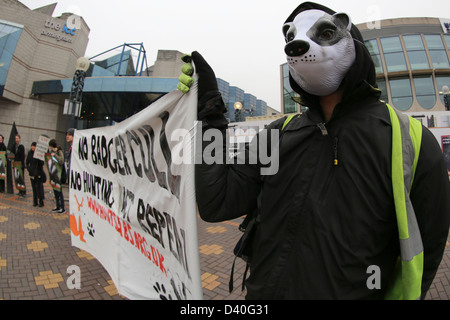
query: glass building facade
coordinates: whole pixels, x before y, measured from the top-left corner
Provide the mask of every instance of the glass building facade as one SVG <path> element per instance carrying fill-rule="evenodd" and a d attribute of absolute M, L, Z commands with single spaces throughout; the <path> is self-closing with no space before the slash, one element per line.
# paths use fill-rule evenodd
<path fill-rule="evenodd" d="M 244 96 L 244 106 L 245 114 L 248 114 L 248 116 L 252 117 L 256 115 L 256 102 L 257 100 L 255 96 L 247 93 L 245 93 Z"/>
<path fill-rule="evenodd" d="M 234 86 L 230 86 L 229 82 L 222 80 L 224 79 L 217 78 L 218 88 L 222 95 L 225 105 L 227 109 L 225 116 L 230 122 L 242 122 L 246 121 L 246 117 L 250 117 L 265 116 L 267 113 L 267 103 L 264 101 L 259 99 L 255 96 L 251 94 L 247 93 L 242 89 Z M 239 111 L 236 108 L 237 103 L 241 103 L 242 107 Z"/>
<path fill-rule="evenodd" d="M 267 103 L 265 101 L 257 99 L 256 102 L 256 116 L 262 116 L 267 115 L 268 111 L 267 110 Z"/>
<path fill-rule="evenodd" d="M 282 87 L 282 101 L 281 105 L 282 105 L 281 109 L 282 113 L 287 114 L 302 112 L 306 111 L 307 107 L 301 105 L 299 101 L 300 101 L 300 96 L 292 88 L 289 81 L 289 68 L 287 63 L 281 65 L 280 70 L 282 81 L 281 79 Z"/>
<path fill-rule="evenodd" d="M 360 30 L 368 50 L 373 60 L 377 75 L 377 84 L 382 93 L 381 99 L 389 103 L 397 109 L 406 112 L 441 111 L 450 110 L 444 105 L 443 86 L 450 86 L 450 68 L 449 57 L 450 35 L 444 27 L 441 19 L 433 18 L 401 18 L 381 21 L 381 28 L 373 29 L 367 24 L 361 24 L 357 26 Z M 285 114 L 303 111 L 301 105 L 297 103 L 299 97 L 289 86 L 288 65 L 284 63 L 281 67 L 282 93 L 282 110 Z"/>
<path fill-rule="evenodd" d="M 22 27 L 0 20 L 0 96 L 2 96 L 5 87 L 9 69 L 19 39 L 22 32 Z"/>
<path fill-rule="evenodd" d="M 409 112 L 440 111 L 446 111 L 442 91 L 443 86 L 450 86 L 450 75 L 449 52 L 450 36 L 444 28 L 441 19 L 433 18 L 402 18 L 381 21 L 381 27 L 377 29 L 369 28 L 367 24 L 358 25 L 376 67 L 378 87 L 382 90 L 382 99 L 400 111 Z"/>

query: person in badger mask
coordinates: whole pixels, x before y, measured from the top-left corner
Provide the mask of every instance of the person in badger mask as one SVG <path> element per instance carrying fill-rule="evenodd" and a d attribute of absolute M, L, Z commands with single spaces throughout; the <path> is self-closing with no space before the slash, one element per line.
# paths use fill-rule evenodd
<path fill-rule="evenodd" d="M 431 132 L 413 119 L 401 115 L 380 99 L 380 91 L 377 87 L 374 64 L 358 29 L 352 24 L 349 16 L 315 3 L 305 2 L 296 8 L 282 26 L 286 44 L 284 49 L 290 70 L 290 84 L 310 110 L 296 117 L 285 117 L 270 124 L 267 129 L 281 132 L 279 143 L 279 169 L 271 175 L 261 176 L 261 164 L 196 163 L 196 192 L 199 215 L 207 222 L 219 222 L 255 212 L 254 234 L 251 238 L 250 275 L 245 283 L 248 299 L 424 299 L 441 261 L 447 240 L 450 221 L 450 185 L 444 160 L 438 144 Z M 228 124 L 223 114 L 226 110 L 218 89 L 214 72 L 198 52 L 193 52 L 184 62 L 194 62 L 195 69 L 183 66 L 179 89 L 187 93 L 190 83 L 185 81 L 195 70 L 198 76 L 198 119 L 202 121 L 203 131 L 213 128 L 225 131 Z"/>

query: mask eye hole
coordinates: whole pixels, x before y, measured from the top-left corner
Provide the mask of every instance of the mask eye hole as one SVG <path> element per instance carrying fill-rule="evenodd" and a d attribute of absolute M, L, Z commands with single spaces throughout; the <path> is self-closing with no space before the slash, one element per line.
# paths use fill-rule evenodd
<path fill-rule="evenodd" d="M 320 38 L 323 40 L 327 40 L 325 41 L 331 40 L 334 36 L 334 31 L 329 29 L 326 29 L 328 30 L 325 30 L 321 33 Z"/>

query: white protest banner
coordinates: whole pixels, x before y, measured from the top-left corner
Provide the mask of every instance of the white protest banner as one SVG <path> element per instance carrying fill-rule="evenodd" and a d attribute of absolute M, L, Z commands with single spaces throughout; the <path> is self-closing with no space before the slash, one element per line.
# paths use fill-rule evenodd
<path fill-rule="evenodd" d="M 121 295 L 131 299 L 202 299 L 197 233 L 197 214 L 194 183 L 194 161 L 172 161 L 172 157 L 178 157 L 181 149 L 185 156 L 190 154 L 194 137 L 193 130 L 197 115 L 197 87 L 195 83 L 187 95 L 175 89 L 139 113 L 113 126 L 76 131 L 73 142 L 69 188 L 70 192 L 70 222 L 73 245 L 90 253 L 98 259 L 108 272 Z M 174 132 L 185 137 L 172 141 Z"/>
<path fill-rule="evenodd" d="M 45 161 L 45 155 L 48 151 L 49 144 L 50 138 L 45 136 L 39 136 L 36 146 L 36 148 L 33 157 L 42 161 Z"/>

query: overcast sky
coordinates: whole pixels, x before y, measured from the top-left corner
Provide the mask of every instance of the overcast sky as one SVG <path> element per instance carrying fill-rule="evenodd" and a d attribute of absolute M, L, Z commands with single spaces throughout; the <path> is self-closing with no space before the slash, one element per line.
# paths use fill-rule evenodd
<path fill-rule="evenodd" d="M 86 55 L 90 57 L 124 43 L 143 43 L 147 53 L 148 66 L 154 65 L 158 49 L 169 49 L 189 53 L 195 50 L 200 52 L 214 69 L 217 77 L 221 78 L 266 102 L 275 109 L 280 110 L 280 65 L 285 62 L 284 43 L 281 28 L 286 18 L 301 2 L 296 0 L 228 0 L 224 1 L 200 0 L 129 0 L 125 1 L 111 0 L 59 0 L 54 16 L 68 11 L 82 16 L 91 30 Z M 450 2 L 442 0 L 412 1 L 384 0 L 343 0 L 339 1 L 323 0 L 318 2 L 331 8 L 336 11 L 348 13 L 355 24 L 382 19 L 404 17 L 429 17 L 450 18 Z M 32 10 L 56 2 L 51 0 L 19 0 Z"/>

